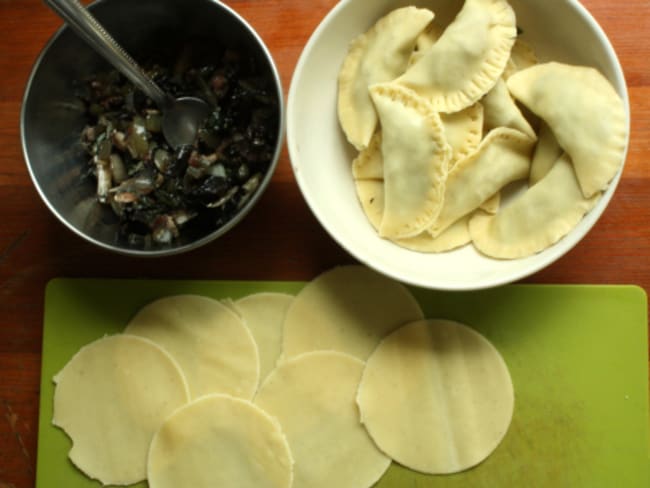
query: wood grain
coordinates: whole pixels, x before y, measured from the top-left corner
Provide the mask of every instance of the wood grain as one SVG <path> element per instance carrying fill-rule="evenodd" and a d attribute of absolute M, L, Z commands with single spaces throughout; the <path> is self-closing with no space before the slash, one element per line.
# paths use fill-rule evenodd
<path fill-rule="evenodd" d="M 309 279 L 333 265 L 354 262 L 323 230 L 304 203 L 296 185 L 285 149 L 275 176 L 260 205 L 242 224 L 223 238 L 193 253 L 164 260 L 139 260 L 101 252 L 67 231 L 47 210 L 33 188 L 23 161 L 19 133 L 19 112 L 23 92 L 32 65 L 48 38 L 62 23 L 38 0 L 0 0 L 0 251 L 0 488 L 26 488 L 34 485 L 44 286 L 52 277 L 121 277 L 223 279 Z M 592 12 L 612 41 L 624 67 L 629 86 L 633 121 L 629 154 L 619 189 L 601 220 L 579 246 L 551 266 L 524 281 L 534 283 L 574 283 L 635 284 L 650 291 L 650 69 L 650 3 L 646 0 L 583 0 L 583 4 Z M 302 48 L 312 32 L 336 0 L 234 0 L 226 1 L 252 23 L 267 43 L 276 59 L 286 91 Z"/>

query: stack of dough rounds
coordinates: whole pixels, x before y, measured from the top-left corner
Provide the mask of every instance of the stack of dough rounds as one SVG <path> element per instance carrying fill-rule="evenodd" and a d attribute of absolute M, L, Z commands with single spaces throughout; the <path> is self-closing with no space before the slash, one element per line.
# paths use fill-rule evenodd
<path fill-rule="evenodd" d="M 360 422 L 355 400 L 357 390 L 364 366 L 364 362 L 347 354 L 331 351 L 318 351 L 299 355 L 279 365 L 267 379 L 256 396 L 255 403 L 278 419 L 287 437 L 295 459 L 295 473 L 294 488 L 366 488 L 372 486 L 382 475 L 390 465 L 390 459 L 379 451 Z"/>
<path fill-rule="evenodd" d="M 73 463 L 91 478 L 100 480 L 103 484 L 126 485 L 146 479 L 146 457 L 152 437 L 164 419 L 176 409 L 189 401 L 189 391 L 182 373 L 173 358 L 156 344 L 144 338 L 125 335 L 116 335 L 102 338 L 83 347 L 54 378 L 55 386 L 53 424 L 63 429 L 74 443 L 68 455 Z"/>
<path fill-rule="evenodd" d="M 305 286 L 288 309 L 284 325 L 283 358 L 290 358 L 304 352 L 319 350 L 335 350 L 348 353 L 364 361 L 384 336 L 406 322 L 423 318 L 423 314 L 417 302 L 404 286 L 364 267 L 351 265 L 335 268 L 322 274 Z"/>
<path fill-rule="evenodd" d="M 259 358 L 256 343 L 251 333 L 242 320 L 227 306 L 207 297 L 188 295 L 178 295 L 157 300 L 141 309 L 133 318 L 125 329 L 126 333 L 147 337 L 165 348 L 179 363 L 188 381 L 192 398 L 212 393 L 224 393 L 251 400 L 257 388 L 259 377 Z"/>
<path fill-rule="evenodd" d="M 293 459 L 287 442 L 276 420 L 248 401 L 216 394 L 202 397 L 182 408 L 166 419 L 152 440 L 148 461 L 148 479 L 150 488 L 210 488 L 214 487 L 233 488 L 291 488 L 293 476 Z"/>
<path fill-rule="evenodd" d="M 358 403 L 362 421 L 381 450 L 403 465 L 421 472 L 435 474 L 453 473 L 467 469 L 483 461 L 500 443 L 508 429 L 514 409 L 514 392 L 507 366 L 498 352 L 484 337 L 468 327 L 451 321 L 431 320 L 409 323 L 385 338 L 368 360 L 358 391 Z"/>

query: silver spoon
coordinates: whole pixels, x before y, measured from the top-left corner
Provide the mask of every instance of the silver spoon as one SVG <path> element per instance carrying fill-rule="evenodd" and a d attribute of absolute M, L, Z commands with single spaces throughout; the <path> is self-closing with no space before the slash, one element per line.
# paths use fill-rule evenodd
<path fill-rule="evenodd" d="M 101 25 L 90 12 L 86 9 L 76 0 L 44 0 L 47 5 L 65 20 L 67 24 L 101 55 L 130 80 L 149 97 L 153 100 L 162 112 L 162 130 L 166 140 L 172 147 L 176 148 L 182 145 L 193 143 L 198 130 L 211 111 L 207 103 L 199 98 L 191 97 L 182 97 L 175 99 L 165 92 L 148 77 L 136 62 L 132 58 Z"/>

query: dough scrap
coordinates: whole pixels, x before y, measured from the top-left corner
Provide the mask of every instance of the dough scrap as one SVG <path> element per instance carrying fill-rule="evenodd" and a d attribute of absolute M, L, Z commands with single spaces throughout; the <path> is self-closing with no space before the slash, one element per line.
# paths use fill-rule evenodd
<path fill-rule="evenodd" d="M 302 353 L 317 350 L 334 350 L 347 353 L 359 358 L 365 360 L 383 337 L 388 333 L 406 322 L 422 318 L 423 314 L 419 304 L 404 286 L 363 266 L 357 265 L 348 265 L 334 268 L 320 275 L 310 282 L 300 291 L 287 311 L 284 326 L 282 361 Z"/>
<path fill-rule="evenodd" d="M 492 89 L 483 98 L 481 102 L 484 108 L 484 127 L 486 132 L 499 127 L 507 127 L 518 130 L 528 136 L 533 140 L 537 140 L 537 135 L 517 106 L 514 100 L 511 96 L 504 80 L 500 78 Z"/>
<path fill-rule="evenodd" d="M 430 101 L 436 111 L 449 113 L 459 111 L 475 103 L 494 86 L 497 80 L 501 76 L 510 57 L 510 52 L 516 38 L 516 25 L 514 12 L 506 0 L 467 0 L 456 18 L 447 28 L 442 35 L 421 58 L 395 81 L 400 84 L 412 89 Z"/>
<path fill-rule="evenodd" d="M 410 6 L 393 10 L 377 22 L 370 30 L 353 41 L 339 73 L 338 82 L 338 115 L 341 126 L 349 142 L 359 150 L 365 148 L 373 135 L 378 119 L 368 92 L 368 87 L 373 84 L 392 80 L 404 72 L 418 36 L 435 15 L 429 10 Z"/>
<path fill-rule="evenodd" d="M 444 190 L 451 150 L 445 139 L 444 131 L 439 115 L 423 100 L 410 90 L 401 87 L 384 84 L 370 87 L 371 97 L 377 110 L 382 128 L 382 150 L 385 196 L 384 214 L 379 230 L 380 236 L 390 238 L 401 238 L 414 236 L 425 230 L 437 217 L 443 202 Z"/>
<path fill-rule="evenodd" d="M 542 122 L 540 128 L 538 140 L 532 159 L 529 180 L 529 185 L 532 186 L 539 182 L 550 170 L 563 153 L 562 149 L 559 145 L 552 131 L 546 123 Z"/>
<path fill-rule="evenodd" d="M 476 465 L 485 459 L 499 444 L 507 432 L 514 410 L 514 394 L 512 382 L 505 362 L 493 345 L 481 335 L 467 326 L 447 320 L 424 320 L 407 324 L 384 339 L 369 358 L 364 370 L 357 397 L 362 422 L 380 449 L 402 465 L 421 472 L 435 474 L 455 473 Z"/>
<path fill-rule="evenodd" d="M 153 438 L 147 464 L 149 488 L 179 488 L 183 487 L 200 488 L 227 487 L 248 488 L 291 488 L 293 476 L 293 459 L 286 439 L 277 421 L 251 402 L 219 394 L 210 394 L 202 397 L 180 409 L 167 418 Z"/>
<path fill-rule="evenodd" d="M 377 448 L 360 422 L 359 415 L 355 402 L 356 393 L 364 366 L 362 361 L 350 355 L 333 351 L 317 351 L 299 355 L 281 364 L 269 376 L 258 392 L 254 402 L 277 419 L 286 435 L 295 460 L 293 488 L 368 488 L 378 481 L 392 461 Z"/>
<path fill-rule="evenodd" d="M 470 234 L 475 247 L 484 254 L 498 259 L 512 259 L 525 257 L 541 251 L 554 244 L 572 230 L 588 211 L 592 209 L 600 197 L 599 193 L 590 199 L 584 198 L 577 181 L 569 158 L 565 155 L 556 162 L 546 177 L 514 201 L 495 216 L 475 215 L 470 221 Z"/>
<path fill-rule="evenodd" d="M 125 329 L 126 333 L 147 337 L 165 349 L 177 360 L 187 379 L 192 399 L 211 393 L 225 393 L 244 398 L 251 399 L 256 391 L 259 379 L 259 357 L 256 343 L 251 333 L 242 320 L 226 305 L 207 297 L 191 295 L 180 295 L 162 298 L 143 307 L 131 320 Z"/>
<path fill-rule="evenodd" d="M 437 220 L 429 230 L 435 238 L 457 220 L 475 210 L 509 183 L 528 177 L 530 165 L 530 158 L 534 143 L 532 139 L 520 132 L 509 128 L 498 128 L 490 132 L 484 139 L 476 152 L 458 163 L 450 172 L 447 180 L 444 205 Z"/>
<path fill-rule="evenodd" d="M 53 424 L 63 429 L 73 442 L 69 455 L 70 460 L 89 477 L 98 480 L 105 485 L 128 485 L 145 479 L 147 454 L 152 437 L 164 419 L 176 409 L 189 401 L 189 389 L 179 366 L 169 354 L 156 344 L 147 339 L 128 335 L 115 335 L 102 338 L 82 347 L 54 378 Z"/>
<path fill-rule="evenodd" d="M 589 198 L 604 190 L 622 166 L 627 145 L 628 127 L 627 115 L 623 101 L 608 80 L 597 69 L 551 62 L 524 69 L 509 78 L 507 83 L 510 93 L 546 122 L 553 132 L 559 144 L 570 157 L 575 167 L 575 171 L 584 196 Z"/>
<path fill-rule="evenodd" d="M 468 227 L 469 215 L 457 221 L 436 238 L 432 237 L 430 233 L 424 232 L 417 236 L 409 238 L 392 240 L 396 245 L 418 252 L 433 253 L 446 252 L 463 246 L 471 242 Z M 377 230 L 383 214 L 383 201 L 384 197 L 383 182 L 376 180 L 357 180 L 355 183 L 358 197 L 369 222 Z"/>
<path fill-rule="evenodd" d="M 274 368 L 282 350 L 282 328 L 287 310 L 294 298 L 291 294 L 265 292 L 248 295 L 236 301 L 235 306 L 243 318 L 246 325 L 252 333 L 257 345 L 260 359 L 260 376 L 259 385 L 263 382 L 270 371 Z"/>

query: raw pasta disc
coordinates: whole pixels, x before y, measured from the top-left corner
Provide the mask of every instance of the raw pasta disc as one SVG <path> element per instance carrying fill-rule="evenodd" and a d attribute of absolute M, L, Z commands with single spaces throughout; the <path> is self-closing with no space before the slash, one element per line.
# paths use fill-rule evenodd
<path fill-rule="evenodd" d="M 286 435 L 295 460 L 293 488 L 368 488 L 378 480 L 390 465 L 390 459 L 377 448 L 360 422 L 355 400 L 357 390 L 364 366 L 362 361 L 349 355 L 332 351 L 318 351 L 303 354 L 281 364 L 269 376 L 255 398 L 255 403 L 277 419 Z"/>
<path fill-rule="evenodd" d="M 424 232 L 417 236 L 404 239 L 398 239 L 391 241 L 400 246 L 417 252 L 432 253 L 446 252 L 463 246 L 471 242 L 468 229 L 469 216 L 457 221 L 436 238 L 432 237 L 430 233 Z M 372 226 L 377 230 L 382 218 L 384 193 L 382 181 L 374 180 L 357 180 L 355 183 L 358 197 L 365 213 Z"/>
<path fill-rule="evenodd" d="M 404 286 L 363 266 L 351 265 L 334 268 L 320 275 L 305 286 L 296 297 L 288 309 L 284 324 L 283 347 L 283 358 L 289 358 L 305 352 L 320 350 L 335 350 L 347 353 L 365 360 L 383 336 L 404 323 L 422 318 L 423 314 L 418 303 Z"/>
<path fill-rule="evenodd" d="M 292 456 L 286 439 L 277 421 L 249 401 L 218 394 L 212 394 L 200 398 L 180 409 L 167 418 L 153 438 L 147 464 L 149 488 L 290 488 L 292 484 Z"/>
<path fill-rule="evenodd" d="M 63 429 L 71 439 L 73 444 L 69 454 L 71 461 L 88 476 L 106 485 L 128 485 L 145 479 L 147 454 L 152 437 L 164 419 L 176 409 L 189 401 L 188 387 L 179 367 L 169 354 L 153 342 L 136 336 L 117 335 L 102 338 L 83 347 L 53 379 L 56 384 L 53 411 L 53 424 Z"/>
<path fill-rule="evenodd" d="M 449 113 L 459 111 L 475 103 L 494 86 L 497 80 L 501 76 L 510 57 L 511 48 L 515 41 L 516 35 L 515 13 L 506 0 L 467 0 L 456 18 L 447 28 L 442 35 L 421 58 L 395 81 L 400 84 L 412 89 L 432 103 L 434 110 Z"/>
<path fill-rule="evenodd" d="M 378 113 L 382 129 L 382 151 L 385 198 L 384 212 L 379 231 L 380 237 L 399 238 L 411 237 L 420 233 L 430 226 L 437 216 L 442 206 L 449 161 L 451 156 L 451 149 L 447 143 L 440 117 L 429 105 L 412 91 L 396 85 L 385 84 L 371 86 L 370 93 Z"/>
<path fill-rule="evenodd" d="M 589 199 L 584 198 L 577 181 L 569 157 L 564 156 L 555 163 L 550 171 L 542 180 L 519 197 L 495 216 L 489 216 L 478 214 L 470 220 L 470 234 L 475 247 L 484 254 L 495 258 L 510 259 L 525 257 L 541 251 L 552 245 L 573 229 L 586 213 L 593 208 L 600 196 L 599 194 Z"/>
<path fill-rule="evenodd" d="M 361 420 L 380 449 L 404 466 L 425 473 L 439 474 L 459 472 L 480 463 L 496 448 L 506 434 L 513 414 L 514 402 L 513 386 L 506 364 L 498 352 L 485 338 L 469 327 L 448 320 L 423 320 L 406 325 L 385 338 L 368 359 L 359 388 L 357 401 L 360 409 Z"/>
<path fill-rule="evenodd" d="M 569 155 L 575 167 L 576 174 L 584 196 L 588 199 L 606 188 L 623 164 L 627 144 L 628 122 L 623 101 L 608 80 L 597 69 L 551 62 L 524 69 L 510 77 L 507 83 L 510 93 L 546 122 L 553 132 L 559 144 Z"/>
<path fill-rule="evenodd" d="M 546 123 L 542 122 L 540 128 L 539 136 L 532 160 L 529 181 L 529 185 L 532 186 L 539 182 L 543 177 L 547 175 L 551 168 L 563 153 L 562 149 L 559 145 L 553 133 Z"/>
<path fill-rule="evenodd" d="M 475 153 L 458 162 L 450 172 L 446 184 L 445 198 L 443 206 L 437 221 L 429 228 L 433 236 L 437 236 L 458 219 L 472 212 L 510 183 L 527 177 L 530 169 L 530 159 L 534 141 L 519 131 L 507 128 L 493 129 L 484 139 Z"/>
<path fill-rule="evenodd" d="M 350 143 L 360 150 L 367 146 L 375 130 L 377 123 L 377 116 L 368 93 L 368 87 L 373 84 L 392 80 L 401 74 L 405 69 L 418 36 L 434 16 L 431 11 L 410 6 L 394 10 L 381 19 L 366 33 L 360 36 L 352 42 L 339 74 L 338 81 L 338 113 L 340 124 Z"/>
<path fill-rule="evenodd" d="M 251 399 L 257 388 L 259 376 L 259 359 L 257 347 L 251 333 L 242 320 L 227 306 L 207 297 L 188 295 L 180 295 L 160 299 L 145 306 L 133 317 L 125 329 L 127 333 L 149 338 L 163 347 L 178 361 L 188 381 L 192 398 L 211 393 L 225 393 L 244 398 Z"/>
<path fill-rule="evenodd" d="M 282 328 L 286 312 L 294 297 L 288 294 L 276 293 L 256 293 L 236 301 L 235 305 L 255 339 L 257 344 L 260 360 L 260 385 L 269 373 L 274 367 L 282 351 Z"/>

